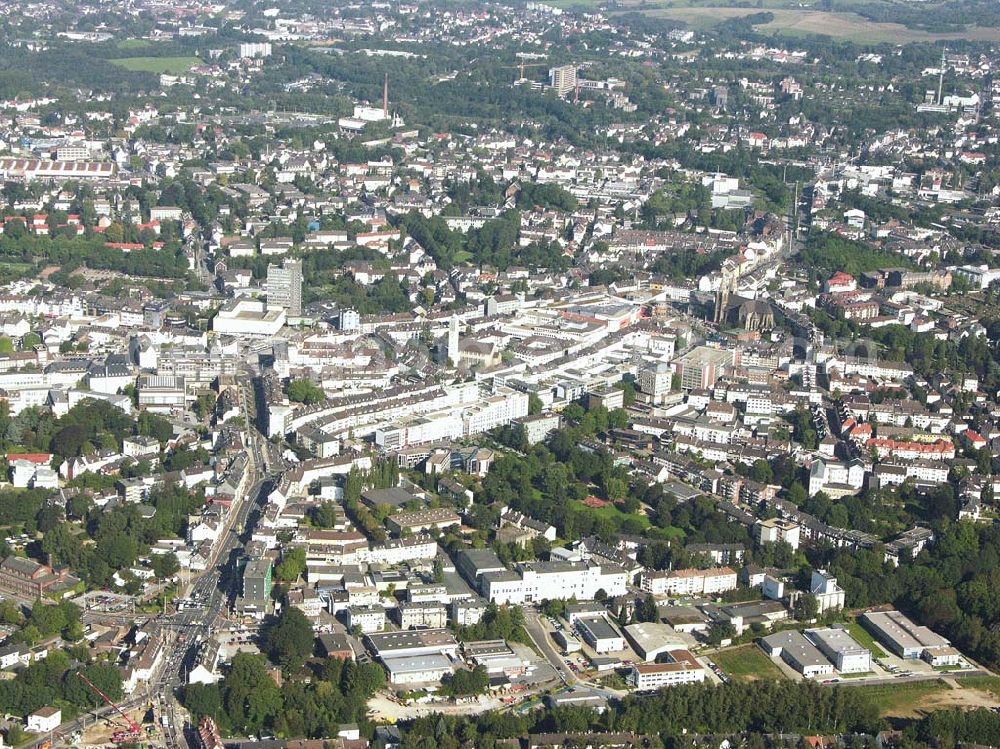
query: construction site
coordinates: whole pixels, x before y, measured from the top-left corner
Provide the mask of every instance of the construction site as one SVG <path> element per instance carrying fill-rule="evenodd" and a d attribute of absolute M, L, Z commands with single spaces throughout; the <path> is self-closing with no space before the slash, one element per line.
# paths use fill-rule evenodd
<path fill-rule="evenodd" d="M 100 717 L 87 713 L 80 716 L 80 727 L 72 733 L 56 741 L 56 745 L 60 744 L 77 747 L 154 746 L 165 746 L 165 733 L 156 720 L 157 716 L 152 702 L 144 703 L 134 706 L 121 706 L 113 701 L 101 690 L 82 674 L 77 674 L 111 711 Z"/>

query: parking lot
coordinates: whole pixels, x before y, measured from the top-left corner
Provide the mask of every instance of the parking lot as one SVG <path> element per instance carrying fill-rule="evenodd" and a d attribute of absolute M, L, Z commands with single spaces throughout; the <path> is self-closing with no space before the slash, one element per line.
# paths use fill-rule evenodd
<path fill-rule="evenodd" d="M 94 611 L 108 613 L 124 612 L 129 609 L 132 597 L 108 591 L 91 591 L 75 598 L 72 602 L 85 611 Z"/>
<path fill-rule="evenodd" d="M 958 668 L 936 668 L 921 659 L 904 659 L 891 654 L 880 658 L 872 657 L 870 671 L 863 673 L 834 673 L 814 680 L 820 683 L 829 684 L 847 683 L 853 685 L 862 685 L 868 683 L 884 683 L 895 679 L 904 680 L 931 679 L 952 675 L 959 676 L 965 673 L 975 673 L 980 671 L 978 666 L 964 658 Z M 780 670 L 785 678 L 798 681 L 806 678 L 779 657 L 770 658 Z"/>
<path fill-rule="evenodd" d="M 255 654 L 261 653 L 257 643 L 257 628 L 240 625 L 231 629 L 219 632 L 217 638 L 220 644 L 220 654 L 227 661 L 240 652 Z"/>

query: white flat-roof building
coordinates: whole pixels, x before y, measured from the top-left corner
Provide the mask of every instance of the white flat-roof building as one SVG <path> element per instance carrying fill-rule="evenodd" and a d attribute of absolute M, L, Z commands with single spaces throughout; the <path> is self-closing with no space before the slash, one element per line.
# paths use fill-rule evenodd
<path fill-rule="evenodd" d="M 185 379 L 181 376 L 165 375 L 143 375 L 138 378 L 138 399 L 140 408 L 154 411 L 167 412 L 185 407 L 187 393 Z"/>
<path fill-rule="evenodd" d="M 347 607 L 347 626 L 351 628 L 357 627 L 365 634 L 380 632 L 385 629 L 386 621 L 386 609 L 380 605 L 356 605 Z"/>
<path fill-rule="evenodd" d="M 640 584 L 642 590 L 657 595 L 710 595 L 735 589 L 737 585 L 737 573 L 731 568 L 724 567 L 705 570 L 692 569 L 646 572 L 641 575 Z"/>
<path fill-rule="evenodd" d="M 483 574 L 481 578 L 482 593 L 488 599 L 499 604 L 539 602 L 545 600 L 564 600 L 574 597 L 578 600 L 593 600 L 598 592 L 602 590 L 610 597 L 626 594 L 627 575 L 624 570 L 613 565 L 602 565 L 592 562 L 543 561 L 519 563 L 516 571 L 503 570 Z"/>
<path fill-rule="evenodd" d="M 593 616 L 595 617 L 577 618 L 575 625 L 582 638 L 598 653 L 617 652 L 625 649 L 625 641 L 623 635 L 603 616 Z"/>
<path fill-rule="evenodd" d="M 453 672 L 452 661 L 447 657 L 440 654 L 428 654 L 419 656 L 407 656 L 387 657 L 382 659 L 389 681 L 394 684 L 406 684 L 439 682 L 446 675 Z"/>
<path fill-rule="evenodd" d="M 435 654 L 442 654 L 452 658 L 457 657 L 458 643 L 451 631 L 444 628 L 385 632 L 369 634 L 365 638 L 366 643 L 375 656 L 383 660 L 387 658 L 414 657 Z"/>
<path fill-rule="evenodd" d="M 800 632 L 796 630 L 789 630 L 768 635 L 760 640 L 760 646 L 770 657 L 779 657 L 806 678 L 813 678 L 832 674 L 834 670 L 833 664 L 825 657 L 821 651 Z"/>
<path fill-rule="evenodd" d="M 258 337 L 266 337 L 275 336 L 284 327 L 286 320 L 286 311 L 282 308 L 267 309 L 263 301 L 244 298 L 237 298 L 224 305 L 212 320 L 212 330 L 225 334 Z"/>
<path fill-rule="evenodd" d="M 683 638 L 669 625 L 657 622 L 641 622 L 624 626 L 624 633 L 626 638 L 636 652 L 646 662 L 657 660 L 660 655 L 684 647 Z"/>
<path fill-rule="evenodd" d="M 838 627 L 828 627 L 830 628 L 810 629 L 805 631 L 805 635 L 833 664 L 839 673 L 865 673 L 871 671 L 871 653 L 852 638 L 846 630 Z"/>
<path fill-rule="evenodd" d="M 880 642 L 884 644 L 895 654 L 903 658 L 912 659 L 924 657 L 925 650 L 933 651 L 950 647 L 950 642 L 925 626 L 917 625 L 899 611 L 872 612 L 862 615 L 860 621 Z"/>
<path fill-rule="evenodd" d="M 629 683 L 639 690 L 653 689 L 680 684 L 703 682 L 705 678 L 705 672 L 692 653 L 685 649 L 675 649 L 667 653 L 668 662 L 633 664 L 626 678 Z"/>

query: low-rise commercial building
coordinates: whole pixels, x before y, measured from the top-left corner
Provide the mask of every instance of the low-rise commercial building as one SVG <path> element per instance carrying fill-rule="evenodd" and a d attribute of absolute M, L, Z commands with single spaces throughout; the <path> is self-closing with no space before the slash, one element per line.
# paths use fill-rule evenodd
<path fill-rule="evenodd" d="M 625 649 L 625 641 L 623 635 L 603 616 L 597 616 L 576 619 L 575 627 L 585 641 L 598 653 L 617 652 Z"/>
<path fill-rule="evenodd" d="M 400 513 L 387 517 L 386 524 L 391 533 L 398 536 L 419 533 L 434 529 L 442 529 L 458 525 L 462 522 L 455 512 L 446 508 L 429 508 L 429 509 Z"/>
<path fill-rule="evenodd" d="M 838 627 L 805 630 L 805 635 L 833 664 L 837 671 L 841 673 L 865 673 L 871 671 L 871 652 L 855 641 L 845 629 Z"/>
<path fill-rule="evenodd" d="M 457 657 L 458 643 L 453 634 L 446 628 L 433 629 L 398 631 L 375 633 L 366 635 L 365 640 L 367 646 L 375 656 L 381 659 L 396 657 L 414 657 L 435 654 L 442 654 L 452 658 Z"/>
<path fill-rule="evenodd" d="M 668 625 L 657 622 L 641 622 L 624 626 L 624 633 L 626 638 L 639 657 L 648 662 L 655 661 L 662 655 L 683 646 L 683 640 L 676 630 Z"/>
<path fill-rule="evenodd" d="M 418 656 L 406 656 L 388 657 L 381 659 L 386 671 L 390 682 L 397 685 L 408 684 L 434 683 L 440 681 L 446 675 L 453 672 L 452 662 L 446 656 L 439 654 L 429 654 Z"/>
<path fill-rule="evenodd" d="M 796 630 L 789 630 L 768 635 L 760 640 L 760 646 L 766 654 L 772 657 L 779 657 L 806 678 L 814 678 L 832 674 L 834 670 L 833 664 L 825 657 L 821 651 L 800 632 Z"/>
<path fill-rule="evenodd" d="M 654 689 L 681 684 L 695 683 L 705 681 L 705 671 L 691 652 L 685 649 L 670 650 L 666 655 L 666 662 L 633 664 L 626 677 L 629 684 L 640 690 Z"/>
<path fill-rule="evenodd" d="M 878 641 L 899 657 L 910 659 L 922 658 L 926 660 L 933 660 L 934 651 L 949 653 L 951 649 L 949 641 L 926 627 L 917 624 L 897 610 L 887 612 L 872 612 L 862 615 L 860 621 L 875 637 Z M 929 651 L 925 657 L 925 651 Z"/>

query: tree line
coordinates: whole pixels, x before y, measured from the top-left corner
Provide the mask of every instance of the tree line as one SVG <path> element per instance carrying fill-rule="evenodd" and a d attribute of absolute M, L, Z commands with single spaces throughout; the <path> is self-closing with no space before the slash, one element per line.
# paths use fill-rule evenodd
<path fill-rule="evenodd" d="M 212 717 L 224 735 L 246 736 L 267 733 L 282 738 L 323 738 L 337 735 L 341 723 L 366 723 L 366 701 L 385 684 L 384 670 L 377 664 L 328 659 L 312 673 L 310 679 L 287 679 L 279 686 L 264 657 L 246 653 L 238 653 L 233 658 L 229 669 L 220 684 L 193 684 L 184 688 L 182 702 L 196 720 L 204 715 Z"/>

